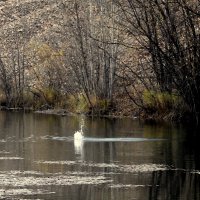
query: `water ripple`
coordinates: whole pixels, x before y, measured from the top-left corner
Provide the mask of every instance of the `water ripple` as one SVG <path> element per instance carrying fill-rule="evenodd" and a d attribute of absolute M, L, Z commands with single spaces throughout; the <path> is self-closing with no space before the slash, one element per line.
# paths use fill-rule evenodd
<path fill-rule="evenodd" d="M 81 140 L 85 142 L 144 142 L 159 141 L 163 141 L 167 139 L 155 138 L 140 138 L 128 137 L 124 137 L 116 138 L 118 137 L 110 138 L 106 138 L 90 137 L 85 137 Z M 65 137 L 55 136 L 45 135 L 47 136 L 42 136 L 41 139 L 48 140 L 66 141 L 72 141 L 75 139 L 71 136 L 72 137 Z"/>
<path fill-rule="evenodd" d="M 56 165 L 76 165 L 84 167 L 104 168 L 108 168 L 117 169 L 115 170 L 119 172 L 132 173 L 146 172 L 161 171 L 165 171 L 171 169 L 170 167 L 166 165 L 149 163 L 147 164 L 140 164 L 136 165 L 136 164 L 125 165 L 114 163 L 99 163 L 87 162 L 69 161 L 36 161 L 37 164 L 46 164 L 51 165 L 49 164 Z"/>
<path fill-rule="evenodd" d="M 14 187 L 24 187 L 43 186 L 49 186 L 53 185 L 55 186 L 59 186 L 64 185 L 62 186 L 73 185 L 86 185 L 91 184 L 96 185 L 113 182 L 111 180 L 107 178 L 102 175 L 96 176 L 88 176 L 68 175 L 63 174 L 61 175 L 48 175 L 48 177 L 44 176 L 40 177 L 35 177 L 31 175 L 27 175 L 27 173 L 26 172 L 22 173 L 23 172 L 16 173 L 16 170 L 13 174 L 11 170 L 11 172 L 1 172 L 0 175 L 0 179 L 1 181 L 0 186 L 3 187 L 11 186 Z"/>

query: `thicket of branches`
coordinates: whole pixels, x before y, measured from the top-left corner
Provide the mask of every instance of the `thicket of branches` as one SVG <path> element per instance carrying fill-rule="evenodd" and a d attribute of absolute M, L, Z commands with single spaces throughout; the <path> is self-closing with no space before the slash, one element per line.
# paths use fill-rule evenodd
<path fill-rule="evenodd" d="M 31 93 L 35 99 L 42 98 L 45 103 L 54 105 L 61 96 L 78 98 L 82 96 L 92 111 L 98 102 L 108 105 L 116 104 L 116 98 L 128 98 L 135 104 L 143 108 L 146 106 L 143 97 L 145 90 L 162 94 L 167 94 L 172 97 L 177 96 L 187 105 L 188 109 L 193 114 L 198 124 L 200 108 L 200 23 L 199 0 L 193 0 L 122 0 L 88 0 L 83 2 L 79 0 L 59 1 L 54 0 L 50 6 L 54 11 L 52 18 L 48 23 L 52 26 L 50 30 L 38 35 L 38 24 L 31 30 L 31 22 L 21 18 L 21 27 L 12 27 L 12 39 L 5 37 L 6 42 L 1 49 L 0 69 L 1 89 L 6 99 L 6 103 L 19 105 L 25 103 L 24 94 Z M 40 27 L 46 26 L 43 21 Z"/>
<path fill-rule="evenodd" d="M 199 1 L 194 1 L 176 0 L 172 1 L 164 0 L 145 1 L 139 0 L 128 0 L 124 3 L 119 1 L 117 3 L 121 9 L 124 17 L 123 27 L 134 37 L 137 39 L 140 46 L 147 54 L 149 56 L 151 69 L 155 76 L 160 91 L 170 93 L 175 92 L 181 96 L 194 114 L 198 123 L 199 118 L 200 104 L 200 40 Z"/>

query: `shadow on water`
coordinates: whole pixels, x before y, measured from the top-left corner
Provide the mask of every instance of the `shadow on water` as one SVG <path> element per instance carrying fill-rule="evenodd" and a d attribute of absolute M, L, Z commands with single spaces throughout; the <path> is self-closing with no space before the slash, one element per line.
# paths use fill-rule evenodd
<path fill-rule="evenodd" d="M 145 123 L 129 119 L 120 119 L 88 118 L 83 116 L 65 117 L 28 113 L 12 112 L 0 112 L 0 198 L 21 199 L 63 199 L 76 200 L 81 199 L 94 200 L 127 200 L 131 199 L 144 200 L 180 200 L 196 200 L 200 199 L 200 158 L 199 154 L 200 150 L 198 130 L 193 130 L 192 127 L 186 128 L 174 125 Z M 83 126 L 84 139 L 80 141 L 75 141 L 73 137 L 74 133 L 80 129 L 82 124 Z"/>

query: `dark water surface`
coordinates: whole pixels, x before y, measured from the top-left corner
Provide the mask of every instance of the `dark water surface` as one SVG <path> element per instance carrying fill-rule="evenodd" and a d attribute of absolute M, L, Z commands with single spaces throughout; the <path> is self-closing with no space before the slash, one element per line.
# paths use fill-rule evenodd
<path fill-rule="evenodd" d="M 77 200 L 136 200 L 189 200 L 200 199 L 200 140 L 195 134 L 193 127 L 189 130 L 177 126 L 156 124 L 147 124 L 129 119 L 123 119 L 87 118 L 82 116 L 74 117 L 64 117 L 38 114 L 14 112 L 0 112 L 0 199 L 50 199 L 54 200 L 58 199 Z M 82 125 L 85 139 L 74 141 L 73 136 L 76 131 L 80 131 Z"/>

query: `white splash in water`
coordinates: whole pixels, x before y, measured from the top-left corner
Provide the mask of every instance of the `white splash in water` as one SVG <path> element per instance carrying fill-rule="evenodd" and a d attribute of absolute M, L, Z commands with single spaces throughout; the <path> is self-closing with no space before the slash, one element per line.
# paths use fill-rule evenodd
<path fill-rule="evenodd" d="M 81 125 L 81 129 L 75 132 L 74 135 L 74 140 L 83 140 L 84 136 L 83 133 L 83 125 Z"/>
<path fill-rule="evenodd" d="M 75 139 L 74 140 L 74 146 L 75 154 L 77 154 L 82 155 L 83 153 L 83 149 L 84 143 L 83 139 L 77 139 L 79 140 Z"/>
<path fill-rule="evenodd" d="M 84 152 L 83 154 L 84 148 L 83 150 L 84 142 L 84 134 L 83 130 L 84 126 L 84 121 L 82 118 L 80 126 L 80 130 L 76 131 L 74 134 L 74 146 L 75 154 L 80 155 L 81 155 L 81 159 L 82 161 L 83 157 Z"/>

